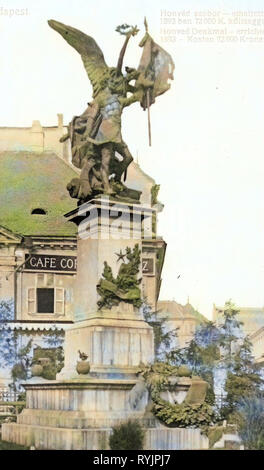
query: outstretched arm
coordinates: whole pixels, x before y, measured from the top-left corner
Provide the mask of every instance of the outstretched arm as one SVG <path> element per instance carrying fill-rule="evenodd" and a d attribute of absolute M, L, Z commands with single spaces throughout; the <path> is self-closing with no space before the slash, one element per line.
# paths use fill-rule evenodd
<path fill-rule="evenodd" d="M 133 26 L 126 25 L 121 25 L 116 28 L 116 31 L 123 35 L 127 36 L 126 37 L 125 41 L 119 55 L 117 66 L 117 73 L 119 76 L 122 72 L 122 69 L 123 61 L 125 53 L 129 40 L 131 36 L 135 36 L 138 32 L 137 26 L 133 27 Z"/>
<path fill-rule="evenodd" d="M 126 98 L 119 98 L 120 103 L 123 108 L 129 106 L 134 103 L 141 100 L 143 94 L 141 90 L 138 90 L 135 92 L 130 96 Z"/>
<path fill-rule="evenodd" d="M 119 98 L 120 104 L 121 102 L 122 107 L 126 107 L 138 101 L 141 101 L 144 95 L 145 93 L 146 95 L 147 90 L 152 88 L 154 84 L 154 82 L 144 78 L 143 74 L 140 74 L 137 80 L 136 85 L 137 86 L 133 86 L 129 85 L 128 88 L 128 92 L 131 92 L 132 94 L 131 96 L 123 98 Z"/>

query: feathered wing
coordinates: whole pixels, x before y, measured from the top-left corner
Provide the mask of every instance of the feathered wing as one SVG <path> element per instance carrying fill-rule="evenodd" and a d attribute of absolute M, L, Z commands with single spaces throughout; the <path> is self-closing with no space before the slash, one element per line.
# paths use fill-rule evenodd
<path fill-rule="evenodd" d="M 104 57 L 103 53 L 100 48 L 92 37 L 86 35 L 86 44 L 85 51 L 81 55 L 83 63 L 89 79 L 91 82 L 93 89 L 93 96 L 95 97 L 102 88 L 102 84 L 108 73 L 109 68 L 106 63 Z"/>
<path fill-rule="evenodd" d="M 94 93 L 94 97 L 97 94 L 101 87 L 100 83 L 103 81 L 108 71 L 108 67 L 105 61 L 103 53 L 100 48 L 92 37 L 73 27 L 66 25 L 55 20 L 48 20 L 49 26 L 63 37 L 63 39 L 81 55 L 88 77 L 92 84 Z"/>

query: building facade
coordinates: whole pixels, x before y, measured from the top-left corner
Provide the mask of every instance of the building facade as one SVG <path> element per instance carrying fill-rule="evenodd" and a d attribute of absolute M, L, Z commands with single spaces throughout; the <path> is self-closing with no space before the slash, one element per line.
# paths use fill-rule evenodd
<path fill-rule="evenodd" d="M 249 338 L 252 344 L 252 350 L 256 363 L 258 363 L 262 368 L 264 365 L 264 327 L 261 327 L 256 331 L 249 336 Z"/>
<path fill-rule="evenodd" d="M 177 330 L 177 336 L 175 342 L 175 347 L 183 348 L 187 346 L 193 338 L 196 330 L 199 325 L 204 321 L 206 321 L 206 318 L 196 311 L 189 302 L 185 305 L 182 305 L 174 301 L 158 301 L 157 308 L 158 308 L 159 316 L 165 318 L 168 326 L 168 331 Z"/>
<path fill-rule="evenodd" d="M 264 308 L 244 307 L 238 307 L 239 312 L 235 318 L 242 323 L 241 327 L 245 335 L 250 335 L 256 332 L 260 328 L 264 327 Z M 214 322 L 219 326 L 223 321 L 224 307 L 220 307 L 213 304 L 213 312 L 212 317 Z"/>

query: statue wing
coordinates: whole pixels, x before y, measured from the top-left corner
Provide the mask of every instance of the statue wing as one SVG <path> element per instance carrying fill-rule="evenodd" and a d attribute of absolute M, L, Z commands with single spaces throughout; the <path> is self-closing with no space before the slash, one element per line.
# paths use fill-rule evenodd
<path fill-rule="evenodd" d="M 109 68 L 106 63 L 102 51 L 94 39 L 81 31 L 77 29 L 54 20 L 49 20 L 48 23 L 50 27 L 62 36 L 64 40 L 80 54 L 84 64 L 88 77 L 91 82 L 93 87 L 94 98 L 102 88 L 106 77 L 107 77 Z"/>
<path fill-rule="evenodd" d="M 89 79 L 92 85 L 93 89 L 93 97 L 95 97 L 102 88 L 104 80 L 105 80 L 108 73 L 109 68 L 106 63 L 104 57 L 103 53 L 100 48 L 92 37 L 86 35 L 86 46 L 85 51 L 81 55 L 82 60 Z"/>

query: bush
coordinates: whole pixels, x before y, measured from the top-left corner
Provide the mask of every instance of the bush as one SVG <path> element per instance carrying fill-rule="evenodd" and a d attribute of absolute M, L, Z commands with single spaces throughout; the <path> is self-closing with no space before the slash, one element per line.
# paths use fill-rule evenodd
<path fill-rule="evenodd" d="M 44 379 L 51 380 L 56 380 L 57 368 L 55 364 L 48 364 L 44 366 L 43 365 L 43 370 L 42 374 L 41 374 Z"/>
<path fill-rule="evenodd" d="M 20 401 L 24 401 L 25 403 L 26 399 L 26 392 L 21 392 L 18 396 L 17 400 Z"/>
<path fill-rule="evenodd" d="M 21 362 L 19 363 L 17 363 L 12 367 L 11 374 L 12 377 L 14 382 L 17 380 L 26 380 L 27 378 L 27 370 L 23 363 Z"/>
<path fill-rule="evenodd" d="M 113 450 L 142 450 L 143 446 L 145 433 L 141 425 L 136 421 L 130 421 L 130 420 L 126 422 L 113 428 L 113 433 L 110 437 L 109 441 L 110 449 Z"/>
<path fill-rule="evenodd" d="M 1 441 L 0 439 L 0 451 L 3 450 L 29 450 L 28 447 L 23 446 L 19 445 L 9 442 Z"/>

